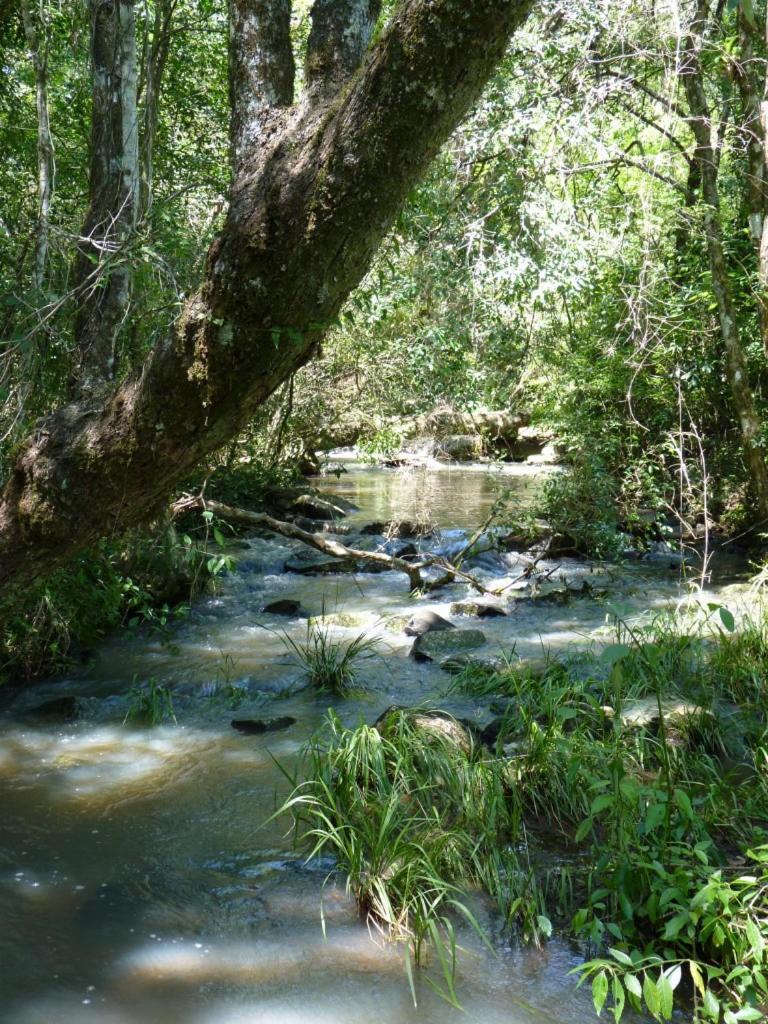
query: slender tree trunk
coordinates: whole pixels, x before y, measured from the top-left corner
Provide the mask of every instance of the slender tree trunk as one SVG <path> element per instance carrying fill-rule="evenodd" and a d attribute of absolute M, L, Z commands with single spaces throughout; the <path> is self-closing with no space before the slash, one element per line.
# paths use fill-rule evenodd
<path fill-rule="evenodd" d="M 177 0 L 156 0 L 151 41 L 148 46 L 142 70 L 143 74 L 138 91 L 139 100 L 144 102 L 141 120 L 140 159 L 140 198 L 137 220 L 146 215 L 153 204 L 154 151 L 159 115 L 159 99 L 164 77 L 170 47 L 173 18 L 177 5 Z"/>
<path fill-rule="evenodd" d="M 510 35 L 527 15 L 530 0 L 404 0 L 375 44 L 332 94 L 307 95 L 299 105 L 287 107 L 293 61 L 282 0 L 232 0 L 233 137 L 238 168 L 225 227 L 209 251 L 203 285 L 186 303 L 171 337 L 111 393 L 67 406 L 40 423 L 23 446 L 0 499 L 0 592 L 43 576 L 98 537 L 145 520 L 165 503 L 176 481 L 239 432 L 274 390 L 311 357 L 351 291 L 357 286 L 407 196 L 445 140 L 476 99 L 505 50 Z"/>
<path fill-rule="evenodd" d="M 21 12 L 27 46 L 34 71 L 37 120 L 37 152 L 38 214 L 35 235 L 34 283 L 37 290 L 44 288 L 47 274 L 49 242 L 50 212 L 54 183 L 54 151 L 49 116 L 47 69 L 48 59 L 48 41 L 45 32 L 44 0 L 40 0 L 40 8 L 37 15 L 33 14 L 28 0 L 21 0 Z"/>
<path fill-rule="evenodd" d="M 89 194 L 89 208 L 83 228 L 75 268 L 78 309 L 75 322 L 76 353 L 73 373 L 75 393 L 90 394 L 115 377 L 118 337 L 129 313 L 131 276 L 130 263 L 125 250 L 136 222 L 139 181 L 136 38 L 133 0 L 90 0 L 92 81 L 92 115 Z"/>
<path fill-rule="evenodd" d="M 740 430 L 744 457 L 756 503 L 754 523 L 768 523 L 768 472 L 761 447 L 762 425 L 750 385 L 747 363 L 740 336 L 735 305 L 730 284 L 724 245 L 718 186 L 719 165 L 718 142 L 713 139 L 712 117 L 706 96 L 700 56 L 707 25 L 708 0 L 699 0 L 699 8 L 684 47 L 680 72 L 682 77 L 690 112 L 689 122 L 695 137 L 697 161 L 701 170 L 704 228 L 713 292 L 717 305 L 719 323 L 725 358 L 725 369 Z"/>
<path fill-rule="evenodd" d="M 756 251 L 758 275 L 757 305 L 764 355 L 768 358 L 768 141 L 766 135 L 766 89 L 768 78 L 764 69 L 759 73 L 754 41 L 758 33 L 757 24 L 748 17 L 742 5 L 738 15 L 740 46 L 740 58 L 735 67 L 735 76 L 742 102 L 742 123 L 746 141 L 747 171 L 744 186 L 749 232 Z"/>

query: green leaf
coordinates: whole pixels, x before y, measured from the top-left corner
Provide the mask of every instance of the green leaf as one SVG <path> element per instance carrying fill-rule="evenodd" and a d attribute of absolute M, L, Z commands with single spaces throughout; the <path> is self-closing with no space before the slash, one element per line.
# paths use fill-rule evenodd
<path fill-rule="evenodd" d="M 618 976 L 614 976 L 612 983 L 613 1006 L 612 1010 L 616 1023 L 620 1021 L 625 1005 L 625 995 L 623 986 L 621 980 Z"/>
<path fill-rule="evenodd" d="M 574 842 L 579 843 L 588 835 L 592 828 L 592 818 L 588 818 L 582 821 L 577 830 L 574 837 Z"/>
<path fill-rule="evenodd" d="M 642 998 L 642 986 L 637 976 L 633 974 L 628 974 L 624 976 L 624 983 L 627 990 L 639 999 Z"/>
<path fill-rule="evenodd" d="M 704 994 L 703 1005 L 704 1011 L 711 1020 L 718 1021 L 720 1014 L 720 1004 L 711 989 L 707 988 Z"/>
<path fill-rule="evenodd" d="M 679 810 L 690 820 L 692 820 L 694 816 L 693 808 L 689 797 L 682 789 L 675 789 L 674 794 L 674 801 Z"/>
<path fill-rule="evenodd" d="M 673 1003 L 673 990 L 668 977 L 663 973 L 657 981 L 656 985 L 659 996 L 659 1012 L 663 1020 L 668 1020 L 672 1017 Z"/>
<path fill-rule="evenodd" d="M 735 628 L 735 620 L 733 615 L 727 607 L 723 606 L 719 606 L 718 613 L 721 621 L 725 629 L 729 632 L 734 632 Z"/>
<path fill-rule="evenodd" d="M 627 953 L 621 950 L 614 948 L 609 948 L 608 953 L 622 965 L 632 967 L 633 963 L 631 959 Z"/>
<path fill-rule="evenodd" d="M 643 983 L 643 996 L 647 1007 L 649 1011 L 654 1018 L 658 1018 L 660 1005 L 658 992 L 655 984 L 650 975 L 645 973 Z"/>
<path fill-rule="evenodd" d="M 674 940 L 678 935 L 682 929 L 690 921 L 690 915 L 688 911 L 684 911 L 677 914 L 666 923 L 663 934 L 663 940 Z"/>
<path fill-rule="evenodd" d="M 612 806 L 614 802 L 614 795 L 609 793 L 610 794 L 602 794 L 596 797 L 593 801 L 590 809 L 590 813 L 593 817 L 597 815 L 607 808 Z"/>
<path fill-rule="evenodd" d="M 703 997 L 705 990 L 703 979 L 698 963 L 690 959 L 688 963 L 689 970 L 693 984 L 699 995 Z"/>
<path fill-rule="evenodd" d="M 599 1016 L 602 1010 L 606 1000 L 608 992 L 608 980 L 605 971 L 599 971 L 595 976 L 592 982 L 592 992 L 593 1002 L 596 1014 Z"/>

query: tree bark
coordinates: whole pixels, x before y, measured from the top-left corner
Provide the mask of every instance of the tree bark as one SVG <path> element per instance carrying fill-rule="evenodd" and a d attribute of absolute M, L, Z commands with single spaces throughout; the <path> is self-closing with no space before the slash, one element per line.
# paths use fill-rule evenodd
<path fill-rule="evenodd" d="M 136 35 L 133 0 L 90 0 L 92 81 L 92 107 L 89 204 L 75 263 L 75 283 L 78 301 L 75 329 L 76 350 L 73 380 L 75 393 L 85 395 L 96 391 L 115 377 L 118 338 L 130 310 L 130 261 L 124 250 L 137 218 L 139 183 Z"/>
<path fill-rule="evenodd" d="M 98 537 L 143 521 L 163 504 L 177 480 L 243 428 L 254 412 L 285 379 L 309 358 L 367 268 L 408 193 L 474 100 L 503 54 L 510 35 L 527 15 L 531 0 L 405 0 L 361 66 L 333 95 L 304 101 L 290 110 L 281 106 L 287 93 L 273 93 L 271 110 L 239 91 L 285 81 L 289 59 L 284 32 L 267 32 L 263 21 L 282 0 L 233 0 L 233 123 L 239 158 L 226 225 L 208 253 L 204 283 L 185 305 L 173 335 L 107 397 L 69 405 L 40 423 L 23 446 L 0 498 L 0 590 L 44 576 Z"/>
<path fill-rule="evenodd" d="M 717 304 L 719 324 L 725 359 L 725 369 L 740 430 L 744 457 L 756 504 L 755 524 L 768 522 L 768 471 L 761 446 L 762 425 L 749 381 L 747 362 L 741 340 L 724 247 L 718 186 L 719 166 L 718 152 L 713 137 L 712 118 L 705 92 L 700 55 L 707 25 L 708 0 L 699 0 L 699 7 L 684 45 L 680 70 L 690 111 L 689 121 L 696 143 L 695 157 L 701 170 L 704 228 L 713 293 Z"/>
<path fill-rule="evenodd" d="M 353 70 L 358 66 L 369 43 L 381 10 L 381 0 L 316 0 L 311 12 L 311 29 L 308 41 L 306 69 L 307 88 L 312 93 L 316 94 L 333 89 Z"/>

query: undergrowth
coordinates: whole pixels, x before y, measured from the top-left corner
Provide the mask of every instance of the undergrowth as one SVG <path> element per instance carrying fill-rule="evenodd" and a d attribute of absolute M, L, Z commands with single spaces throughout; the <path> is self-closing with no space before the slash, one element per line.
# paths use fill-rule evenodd
<path fill-rule="evenodd" d="M 554 664 L 536 672 L 514 663 L 497 672 L 466 672 L 455 684 L 480 701 L 492 701 L 497 717 L 484 742 L 458 723 L 444 732 L 424 728 L 425 712 L 393 711 L 383 727 L 345 728 L 332 713 L 306 752 L 303 775 L 283 809 L 293 814 L 299 839 L 311 855 L 332 852 L 364 917 L 387 936 L 406 943 L 408 964 L 421 962 L 431 947 L 442 969 L 442 993 L 455 1002 L 456 915 L 478 926 L 465 901 L 472 890 L 483 889 L 510 927 L 528 940 L 543 941 L 555 925 L 581 942 L 587 958 L 579 977 L 590 982 L 597 1012 L 607 1004 L 618 1021 L 627 1005 L 660 1021 L 670 1019 L 675 1006 L 686 1007 L 697 1021 L 763 1020 L 768 994 L 768 715 L 764 697 L 768 659 L 768 629 L 761 618 L 736 631 L 729 611 L 714 607 L 696 624 L 659 619 L 645 631 L 619 626 L 617 639 L 591 667 Z M 542 853 L 544 836 L 551 845 L 553 832 L 569 855 L 556 869 Z"/>

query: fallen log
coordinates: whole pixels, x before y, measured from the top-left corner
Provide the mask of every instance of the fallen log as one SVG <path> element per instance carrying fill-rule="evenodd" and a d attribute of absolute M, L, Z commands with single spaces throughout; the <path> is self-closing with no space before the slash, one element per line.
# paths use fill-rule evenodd
<path fill-rule="evenodd" d="M 292 523 L 276 519 L 265 513 L 256 513 L 199 496 L 184 496 L 174 503 L 171 510 L 174 516 L 197 508 L 207 511 L 224 520 L 254 527 L 264 528 L 290 539 L 294 539 L 333 557 L 358 560 L 383 565 L 407 575 L 412 590 L 423 589 L 422 569 L 425 563 L 411 563 L 383 552 L 365 551 L 350 547 L 332 539 L 305 531 Z"/>

